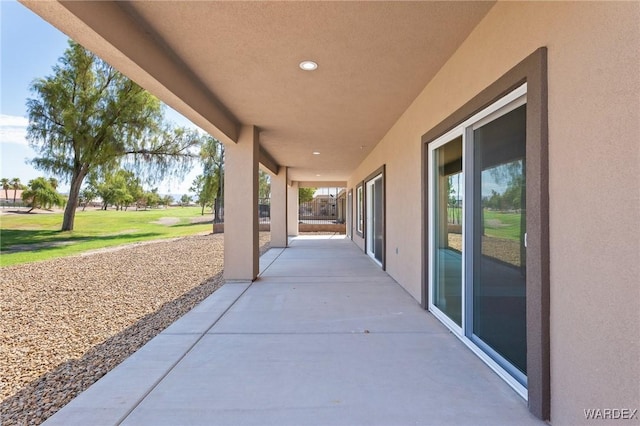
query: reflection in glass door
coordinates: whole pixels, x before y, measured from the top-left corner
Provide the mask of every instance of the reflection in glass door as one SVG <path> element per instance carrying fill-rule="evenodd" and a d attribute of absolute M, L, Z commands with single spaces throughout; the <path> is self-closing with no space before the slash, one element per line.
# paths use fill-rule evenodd
<path fill-rule="evenodd" d="M 506 97 L 429 144 L 427 163 L 429 167 L 428 197 L 429 309 L 521 394 L 526 396 L 527 376 L 526 272 L 526 84 Z"/>
<path fill-rule="evenodd" d="M 522 383 L 526 374 L 526 255 L 525 244 L 526 204 L 525 165 L 526 105 L 522 105 L 473 131 L 474 155 L 474 177 L 475 195 L 473 215 L 474 224 L 473 289 L 473 338 L 488 346 L 518 371 L 511 371 Z"/>

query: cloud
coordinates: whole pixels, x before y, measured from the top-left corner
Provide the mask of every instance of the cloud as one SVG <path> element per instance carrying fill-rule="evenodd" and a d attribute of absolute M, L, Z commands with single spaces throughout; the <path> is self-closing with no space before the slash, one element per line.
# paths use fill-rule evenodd
<path fill-rule="evenodd" d="M 27 145 L 26 135 L 27 131 L 28 119 L 24 117 L 0 114 L 0 143 L 5 144 L 9 143 L 16 144 Z"/>

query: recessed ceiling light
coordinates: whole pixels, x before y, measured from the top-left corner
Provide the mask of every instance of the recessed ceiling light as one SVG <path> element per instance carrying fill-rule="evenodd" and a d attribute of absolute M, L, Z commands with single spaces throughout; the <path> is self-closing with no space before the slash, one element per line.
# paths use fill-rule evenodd
<path fill-rule="evenodd" d="M 317 177 L 320 177 L 322 175 L 320 174 L 316 174 Z"/>
<path fill-rule="evenodd" d="M 312 71 L 317 69 L 318 68 L 318 64 L 315 62 L 309 60 L 305 60 L 300 63 L 299 66 L 302 70 L 308 71 Z"/>
<path fill-rule="evenodd" d="M 316 151 L 315 151 L 311 154 L 316 155 L 320 155 L 320 152 Z"/>

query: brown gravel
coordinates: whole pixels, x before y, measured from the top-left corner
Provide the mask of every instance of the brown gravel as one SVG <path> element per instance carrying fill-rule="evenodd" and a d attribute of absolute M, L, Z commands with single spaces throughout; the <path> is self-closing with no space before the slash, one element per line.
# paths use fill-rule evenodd
<path fill-rule="evenodd" d="M 148 341 L 222 285 L 223 253 L 223 234 L 211 234 L 125 247 L 123 249 L 1 268 L 0 284 L 0 425 L 38 425 Z M 269 232 L 260 232 L 261 253 L 268 248 Z"/>
<path fill-rule="evenodd" d="M 487 256 L 492 257 L 506 263 L 512 264 L 517 267 L 520 267 L 522 262 L 519 241 L 485 236 L 482 236 L 482 253 Z M 448 233 L 448 246 L 462 252 L 462 235 L 460 234 Z"/>

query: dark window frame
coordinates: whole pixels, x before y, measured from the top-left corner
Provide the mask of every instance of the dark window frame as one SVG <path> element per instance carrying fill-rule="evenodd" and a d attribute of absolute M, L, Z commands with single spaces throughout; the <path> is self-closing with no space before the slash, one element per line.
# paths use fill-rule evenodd
<path fill-rule="evenodd" d="M 550 359 L 549 314 L 550 286 L 549 227 L 548 162 L 547 47 L 541 47 L 527 57 L 492 84 L 447 118 L 422 136 L 422 209 L 423 213 L 422 234 L 422 305 L 426 310 L 428 306 L 428 244 L 429 240 L 427 182 L 429 173 L 427 160 L 428 144 L 526 82 L 527 86 L 526 164 L 527 182 L 526 186 L 527 206 L 527 359 L 528 403 L 530 412 L 540 419 L 550 420 Z"/>

